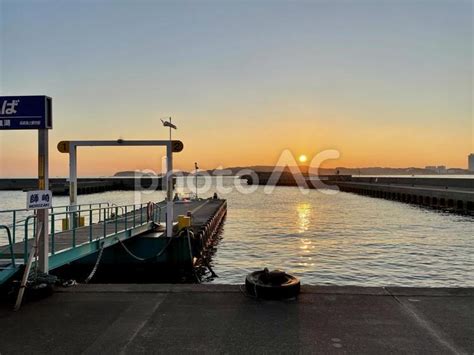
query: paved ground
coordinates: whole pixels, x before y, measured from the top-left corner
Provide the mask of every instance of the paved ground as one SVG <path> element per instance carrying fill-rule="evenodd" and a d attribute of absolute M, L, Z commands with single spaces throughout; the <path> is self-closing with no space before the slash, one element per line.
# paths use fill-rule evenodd
<path fill-rule="evenodd" d="M 297 301 L 259 301 L 243 296 L 238 286 L 216 285 L 83 285 L 61 290 L 48 299 L 24 305 L 19 312 L 12 312 L 6 305 L 0 306 L 0 354 L 39 353 L 170 353 L 174 354 L 187 353 L 366 353 L 472 354 L 474 350 L 474 289 L 359 288 L 355 287 L 305 287 Z"/>

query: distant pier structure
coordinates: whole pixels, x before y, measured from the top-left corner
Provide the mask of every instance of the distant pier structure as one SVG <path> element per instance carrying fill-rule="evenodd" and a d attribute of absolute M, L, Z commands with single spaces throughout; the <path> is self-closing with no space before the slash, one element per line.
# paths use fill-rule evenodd
<path fill-rule="evenodd" d="M 364 178 L 353 178 L 349 181 L 339 181 L 335 183 L 341 191 L 359 194 L 374 197 L 392 200 L 451 211 L 466 214 L 474 214 L 474 179 L 464 178 L 406 178 L 380 177 Z"/>
<path fill-rule="evenodd" d="M 340 191 L 373 197 L 386 199 L 444 210 L 457 213 L 474 215 L 474 178 L 448 178 L 442 177 L 438 178 L 428 177 L 356 177 L 349 175 L 326 175 L 317 177 L 303 174 L 303 183 L 310 189 L 331 188 L 339 188 Z M 298 186 L 299 179 L 286 170 L 275 180 L 268 172 L 242 176 L 241 178 L 247 180 L 247 184 L 254 184 L 265 185 L 270 184 L 278 186 Z"/>
<path fill-rule="evenodd" d="M 162 177 L 156 176 L 125 176 L 123 177 L 84 178 L 78 178 L 78 194 L 87 194 L 118 190 L 148 190 L 152 189 L 159 190 L 163 190 L 163 184 Z M 0 190 L 33 190 L 37 188 L 37 179 L 33 178 L 10 178 L 8 179 L 0 179 Z M 49 178 L 50 189 L 54 195 L 61 196 L 65 196 L 69 195 L 69 181 L 64 178 Z"/>

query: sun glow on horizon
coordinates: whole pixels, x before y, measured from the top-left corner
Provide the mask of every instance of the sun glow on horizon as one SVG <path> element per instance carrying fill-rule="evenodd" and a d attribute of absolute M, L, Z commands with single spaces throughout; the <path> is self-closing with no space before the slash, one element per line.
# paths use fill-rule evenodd
<path fill-rule="evenodd" d="M 307 156 L 303 154 L 301 155 L 300 155 L 298 159 L 300 163 L 304 163 L 307 162 Z"/>

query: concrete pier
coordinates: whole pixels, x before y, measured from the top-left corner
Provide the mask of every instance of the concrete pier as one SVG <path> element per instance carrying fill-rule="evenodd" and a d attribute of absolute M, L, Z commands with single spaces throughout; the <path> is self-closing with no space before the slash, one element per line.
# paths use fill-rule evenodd
<path fill-rule="evenodd" d="M 405 177 L 356 177 L 348 175 L 326 175 L 317 177 L 303 174 L 300 180 L 304 183 L 304 187 L 314 189 L 335 188 L 336 186 L 342 191 L 414 204 L 465 214 L 474 214 L 474 178 L 457 178 Z M 297 179 L 289 172 L 285 170 L 274 182 L 271 177 L 271 173 L 259 173 L 254 176 L 249 175 L 240 177 L 246 180 L 248 184 L 254 184 L 265 185 L 270 184 L 278 186 L 298 186 Z"/>
<path fill-rule="evenodd" d="M 395 183 L 389 184 L 382 181 L 364 182 L 357 181 L 340 181 L 335 183 L 341 191 L 355 193 L 368 196 L 387 199 L 424 206 L 443 209 L 454 212 L 466 214 L 474 214 L 474 189 L 472 188 L 445 186 L 435 186 Z"/>
<path fill-rule="evenodd" d="M 359 287 L 303 286 L 301 296 L 295 301 L 262 301 L 246 297 L 237 285 L 156 285 L 150 284 L 128 285 L 83 285 L 59 290 L 51 298 L 25 304 L 19 312 L 13 312 L 6 304 L 0 305 L 0 317 L 2 328 L 0 335 L 0 352 L 4 354 L 27 353 L 69 353 L 73 354 L 126 353 L 200 353 L 204 354 L 231 353 L 259 354 L 264 353 L 307 353 L 336 354 L 350 353 L 369 354 L 472 354 L 474 350 L 474 289 L 363 288 Z"/>

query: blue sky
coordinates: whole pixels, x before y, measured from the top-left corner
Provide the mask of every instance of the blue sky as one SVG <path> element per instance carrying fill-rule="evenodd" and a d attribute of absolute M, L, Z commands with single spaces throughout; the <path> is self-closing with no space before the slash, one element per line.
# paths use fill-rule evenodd
<path fill-rule="evenodd" d="M 274 163 L 282 150 L 288 148 L 297 154 L 314 154 L 324 149 L 339 149 L 342 157 L 335 165 L 357 166 L 380 165 L 404 166 L 441 164 L 464 166 L 468 152 L 473 151 L 472 110 L 472 2 L 468 1 L 231 1 L 1 1 L 0 89 L 2 94 L 46 94 L 54 98 L 54 130 L 50 133 L 53 169 L 58 175 L 68 170 L 64 160 L 53 148 L 60 139 L 158 138 L 166 133 L 157 124 L 157 118 L 172 115 L 179 126 L 177 136 L 185 142 L 185 150 L 177 161 L 184 169 L 199 156 L 204 167 Z M 7 174 L 30 174 L 35 144 L 30 132 L 2 132 L 0 136 L 0 168 Z M 114 167 L 147 168 L 156 163 L 139 151 L 127 151 L 129 164 L 113 161 Z M 82 171 L 87 174 L 105 173 L 113 167 L 94 159 L 91 153 L 83 159 Z M 13 162 L 11 152 L 25 160 Z M 27 141 L 20 148 L 16 143 L 19 139 Z"/>

